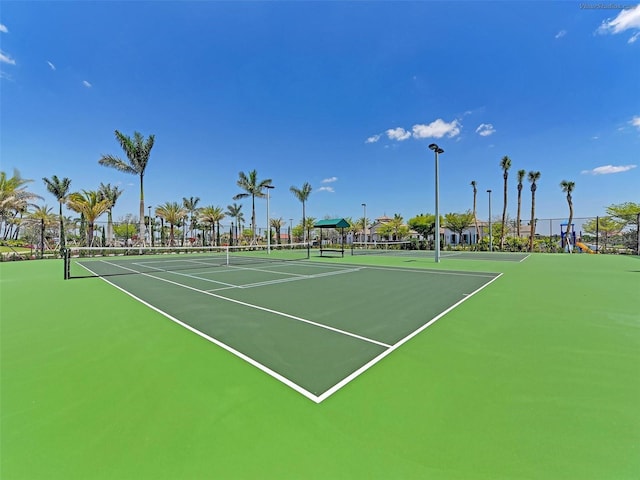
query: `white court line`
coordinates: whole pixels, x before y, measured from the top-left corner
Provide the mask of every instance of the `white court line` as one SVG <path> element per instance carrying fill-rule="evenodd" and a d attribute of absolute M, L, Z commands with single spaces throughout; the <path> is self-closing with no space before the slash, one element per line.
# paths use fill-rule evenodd
<path fill-rule="evenodd" d="M 358 339 L 366 342 L 389 348 L 391 345 L 350 332 L 299 317 L 289 314 L 257 305 L 252 304 L 231 298 L 222 296 L 217 294 L 186 285 L 146 273 L 141 273 L 127 267 L 120 266 L 118 267 L 135 272 L 145 276 L 184 288 L 220 299 L 245 306 L 251 308 L 263 311 L 308 324 Z M 101 260 L 101 262 L 111 264 L 107 261 Z"/>
<path fill-rule="evenodd" d="M 194 328 L 152 305 L 103 277 L 101 279 L 169 319 L 228 351 L 300 393 L 307 398 L 318 404 L 325 400 L 379 362 L 388 355 L 413 338 L 432 325 L 445 315 L 502 276 L 502 273 L 496 275 L 489 281 L 471 293 L 464 295 L 462 299 L 445 310 L 411 333 L 392 345 L 385 344 L 361 337 L 363 340 L 372 342 L 387 348 L 387 349 L 320 395 L 316 395 L 253 359 L 218 340 Z M 313 322 L 286 314 L 232 299 L 190 287 L 185 285 L 160 278 L 143 272 L 142 275 L 222 299 L 261 310 L 313 324 Z M 363 267 L 374 269 L 434 273 L 443 273 L 439 271 L 380 267 Z M 337 329 L 330 327 L 319 325 L 318 326 L 343 333 Z M 84 265 L 80 264 L 94 275 L 99 276 Z M 359 336 L 345 332 L 348 336 Z M 488 275 L 477 275 L 471 274 L 471 276 L 490 276 Z M 133 270 L 126 267 L 117 266 L 129 270 Z"/>
<path fill-rule="evenodd" d="M 317 274 L 301 276 L 296 278 L 292 278 L 278 279 L 271 280 L 238 286 L 242 289 L 251 288 L 275 284 L 288 282 L 299 281 L 310 279 L 320 278 L 330 276 L 360 271 L 363 268 L 358 268 L 354 269 L 349 270 L 345 269 Z"/>
<path fill-rule="evenodd" d="M 459 272 L 442 270 L 422 269 L 417 269 L 397 267 L 385 267 L 371 266 L 362 267 L 364 268 L 378 270 L 387 270 L 399 272 L 406 272 L 428 274 L 461 276 L 480 277 L 494 278 L 497 275 L 502 275 L 500 274 L 496 274 L 480 272 L 480 273 Z"/>
<path fill-rule="evenodd" d="M 520 263 L 529 258 L 530 254 L 528 254 L 522 259 L 517 263 Z"/>
<path fill-rule="evenodd" d="M 278 373 L 248 356 L 228 345 L 210 336 L 183 322 L 164 311 L 147 302 L 121 287 L 113 283 L 104 277 L 99 277 L 104 281 L 151 309 L 199 336 L 222 348 L 276 379 L 316 403 L 320 403 L 318 396 L 300 386 Z M 79 264 L 94 275 L 99 276 L 94 272 L 84 265 Z"/>
<path fill-rule="evenodd" d="M 405 337 L 397 342 L 390 348 L 379 355 L 342 380 L 319 396 L 317 404 L 321 402 L 343 387 L 407 342 L 422 332 L 452 310 L 492 283 L 500 277 L 502 273 L 500 274 L 471 293 L 464 297 L 459 301 L 451 306 Z"/>

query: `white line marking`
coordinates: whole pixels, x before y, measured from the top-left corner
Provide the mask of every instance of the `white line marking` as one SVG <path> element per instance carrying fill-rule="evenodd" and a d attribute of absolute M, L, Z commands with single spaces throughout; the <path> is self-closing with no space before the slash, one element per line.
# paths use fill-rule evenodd
<path fill-rule="evenodd" d="M 300 393 L 307 398 L 318 404 L 325 400 L 394 351 L 432 325 L 445 315 L 502 276 L 501 272 L 471 293 L 464 295 L 462 299 L 448 308 L 408 335 L 391 346 L 362 337 L 363 340 L 378 344 L 387 348 L 384 352 L 374 358 L 320 395 L 314 394 L 246 355 L 194 328 L 134 295 L 103 277 L 99 278 L 169 319 L 226 350 L 242 359 Z M 150 275 L 142 272 L 143 275 L 219 298 L 243 305 L 299 320 L 308 323 L 315 323 L 286 314 L 214 294 Z M 425 270 L 419 270 L 399 268 L 373 267 L 362 267 L 369 268 L 387 270 L 420 272 Z M 94 275 L 99 276 L 83 264 L 79 264 Z M 426 270 L 431 273 L 441 273 L 438 271 Z M 473 275 L 469 276 L 490 276 L 488 275 Z M 327 327 L 331 330 L 335 330 L 341 333 L 339 330 Z M 346 335 L 356 336 L 347 332 Z M 125 267 L 119 267 L 129 270 L 132 270 Z M 327 326 L 317 325 L 326 328 Z"/>
<path fill-rule="evenodd" d="M 347 336 L 388 348 L 392 346 L 351 332 L 350 332 L 299 317 L 289 314 L 257 305 L 252 304 L 231 298 L 222 296 L 209 291 L 203 290 L 166 279 L 147 273 L 135 272 L 142 275 L 187 289 L 227 301 L 280 316 L 319 327 L 328 330 Z M 132 270 L 127 267 L 118 266 L 127 270 Z M 102 260 L 101 262 L 109 263 Z"/>
<path fill-rule="evenodd" d="M 413 332 L 397 342 L 393 346 L 370 361 L 326 391 L 318 397 L 318 404 L 327 398 L 363 373 L 391 353 L 426 329 L 452 310 L 489 285 L 499 278 L 502 273 L 497 276 L 442 312 L 423 325 Z"/>
<path fill-rule="evenodd" d="M 309 399 L 316 403 L 320 403 L 318 396 L 312 393 L 278 373 L 255 360 L 230 346 L 194 328 L 151 304 L 147 302 L 121 287 L 113 283 L 104 277 L 99 277 L 104 281 L 151 309 L 159 313 L 165 317 L 203 338 L 211 342 L 245 361 L 283 383 Z M 81 264 L 86 269 L 94 275 L 99 276 L 87 267 Z"/>

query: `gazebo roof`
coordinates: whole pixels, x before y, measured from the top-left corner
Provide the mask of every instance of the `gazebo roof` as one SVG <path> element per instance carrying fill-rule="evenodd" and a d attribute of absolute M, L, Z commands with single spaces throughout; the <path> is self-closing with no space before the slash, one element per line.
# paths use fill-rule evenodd
<path fill-rule="evenodd" d="M 346 228 L 350 226 L 349 222 L 343 218 L 338 218 L 336 219 L 326 219 L 317 221 L 314 226 L 316 228 Z"/>

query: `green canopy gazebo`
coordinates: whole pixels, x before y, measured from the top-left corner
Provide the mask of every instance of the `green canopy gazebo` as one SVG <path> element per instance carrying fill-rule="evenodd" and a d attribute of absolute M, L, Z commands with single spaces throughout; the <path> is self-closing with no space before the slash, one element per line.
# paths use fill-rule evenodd
<path fill-rule="evenodd" d="M 344 256 L 344 228 L 350 227 L 349 222 L 343 218 L 336 219 L 326 219 L 318 221 L 314 224 L 314 228 L 320 228 L 320 239 L 319 243 L 320 247 L 320 256 L 322 257 L 324 253 L 340 253 L 343 258 Z M 341 248 L 323 248 L 323 230 L 328 228 L 336 229 L 339 228 L 341 233 Z"/>

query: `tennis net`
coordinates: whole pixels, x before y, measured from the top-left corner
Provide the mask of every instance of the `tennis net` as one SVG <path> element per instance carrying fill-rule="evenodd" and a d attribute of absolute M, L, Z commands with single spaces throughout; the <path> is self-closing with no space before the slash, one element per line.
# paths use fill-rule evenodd
<path fill-rule="evenodd" d="M 64 278 L 98 277 L 133 274 L 149 274 L 167 271 L 174 271 L 238 265 L 247 265 L 268 262 L 280 262 L 309 259 L 308 243 L 298 243 L 267 247 L 267 245 L 240 246 L 198 247 L 71 247 L 64 251 Z"/>
<path fill-rule="evenodd" d="M 378 241 L 374 242 L 354 242 L 351 246 L 351 251 L 352 255 L 390 254 L 396 254 L 405 253 L 412 250 L 415 250 L 414 243 L 410 241 Z"/>

